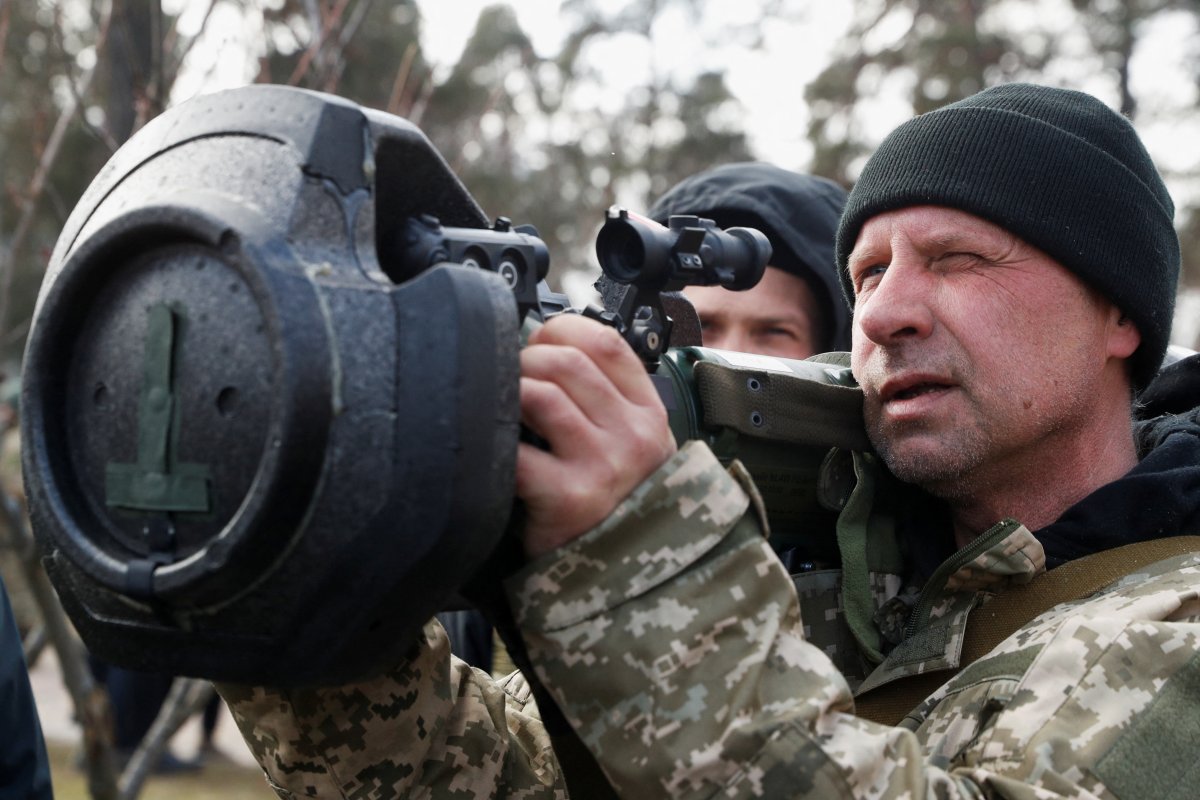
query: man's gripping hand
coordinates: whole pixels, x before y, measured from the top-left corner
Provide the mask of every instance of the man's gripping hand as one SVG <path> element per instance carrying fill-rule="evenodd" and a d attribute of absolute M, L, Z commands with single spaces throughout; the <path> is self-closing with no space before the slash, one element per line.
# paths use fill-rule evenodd
<path fill-rule="evenodd" d="M 527 557 L 535 558 L 574 539 L 605 519 L 637 485 L 667 460 L 676 450 L 664 407 L 640 360 L 614 329 L 577 315 L 559 315 L 533 333 L 521 354 L 520 400 L 523 423 L 548 443 L 548 451 L 523 442 L 519 447 L 516 474 L 516 493 L 526 504 L 526 524 L 522 539 Z"/>

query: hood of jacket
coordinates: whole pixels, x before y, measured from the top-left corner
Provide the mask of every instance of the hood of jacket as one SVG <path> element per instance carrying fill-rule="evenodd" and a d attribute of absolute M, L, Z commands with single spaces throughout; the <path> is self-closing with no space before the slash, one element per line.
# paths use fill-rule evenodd
<path fill-rule="evenodd" d="M 850 343 L 850 310 L 842 295 L 835 264 L 834 239 L 847 192 L 827 179 L 796 173 L 763 163 L 754 162 L 723 165 L 687 178 L 666 192 L 650 209 L 648 216 L 665 225 L 671 215 L 693 215 L 710 219 L 723 228 L 738 226 L 758 228 L 768 237 L 774 252 L 771 265 L 801 277 L 812 287 L 817 300 L 827 312 L 829 322 L 822 336 L 825 351 L 848 350 Z"/>

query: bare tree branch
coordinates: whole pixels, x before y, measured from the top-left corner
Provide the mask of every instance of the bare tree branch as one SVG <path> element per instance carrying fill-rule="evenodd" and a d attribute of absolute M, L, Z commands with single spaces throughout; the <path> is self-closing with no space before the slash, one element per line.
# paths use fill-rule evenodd
<path fill-rule="evenodd" d="M 164 109 L 166 92 L 165 73 L 165 56 L 163 50 L 162 20 L 163 14 L 160 3 L 153 3 L 149 5 L 150 43 L 150 56 L 149 73 L 143 82 L 142 101 L 138 106 L 132 133 L 138 130 Z"/>
<path fill-rule="evenodd" d="M 0 0 L 0 75 L 3 75 L 3 61 L 6 48 L 12 5 L 4 0 Z"/>
<path fill-rule="evenodd" d="M 334 92 L 345 69 L 344 51 L 360 28 L 372 4 L 372 0 L 361 0 L 348 20 L 342 27 L 336 41 L 336 49 L 328 53 L 328 60 L 330 65 L 326 79 L 323 85 L 323 91 Z"/>
<path fill-rule="evenodd" d="M 316 0 L 309 0 L 305 5 L 309 7 L 310 19 L 317 24 L 313 25 L 315 36 L 297 64 L 287 84 L 295 87 L 305 77 L 313 61 L 319 57 L 328 37 L 337 26 L 350 0 L 339 0 L 336 6 L 322 20 Z"/>
<path fill-rule="evenodd" d="M 188 678 L 175 678 L 157 716 L 130 759 L 121 777 L 119 787 L 119 800 L 134 800 L 138 795 L 148 775 L 166 749 L 172 736 L 183 726 L 191 716 L 200 711 L 214 694 L 213 686 L 206 681 Z"/>
<path fill-rule="evenodd" d="M 298 62 L 287 82 L 287 85 L 295 86 L 306 74 L 312 61 L 321 47 L 325 33 L 324 26 L 318 0 L 305 0 L 305 7 L 308 13 L 310 33 L 310 40 L 308 46 Z"/>
<path fill-rule="evenodd" d="M 104 125 L 93 124 L 84 112 L 80 117 L 81 122 L 87 130 L 93 134 L 106 148 L 111 155 L 119 148 L 120 144 L 113 135 L 106 119 Z M 81 94 L 81 86 L 76 82 L 68 80 L 68 87 L 74 102 L 78 107 L 83 108 L 86 104 Z M 64 48 L 60 47 L 63 71 L 69 74 L 73 68 L 74 60 Z M 55 28 L 61 33 L 63 26 L 61 7 L 55 6 Z M 97 63 L 99 63 L 99 53 L 97 49 Z"/>
<path fill-rule="evenodd" d="M 25 195 L 26 201 L 6 252 L 0 252 L 0 331 L 6 330 L 8 309 L 16 258 L 32 225 L 38 201 L 45 187 L 47 177 L 55 162 L 69 126 L 78 113 L 81 105 L 78 98 L 86 94 L 97 68 L 95 64 L 75 80 L 71 97 L 62 111 L 46 144 Z M 95 47 L 98 53 L 102 50 L 107 39 L 113 11 L 113 0 L 103 0 L 100 24 Z"/>
<path fill-rule="evenodd" d="M 172 88 L 187 57 L 198 40 L 202 38 L 207 30 L 208 25 L 216 6 L 215 0 L 210 0 L 197 32 L 187 40 L 174 62 L 171 76 L 167 91 Z M 163 48 L 164 56 L 174 50 L 178 35 L 177 28 L 178 16 L 173 24 Z"/>
<path fill-rule="evenodd" d="M 27 334 L 33 318 L 29 317 L 16 325 L 0 339 L 0 345 L 7 346 L 14 344 Z"/>
<path fill-rule="evenodd" d="M 337 39 L 339 49 L 339 53 L 347 46 L 357 32 L 370 8 L 374 0 L 360 0 L 349 20 L 342 28 Z"/>
<path fill-rule="evenodd" d="M 83 746 L 86 763 L 89 796 L 95 800 L 117 800 L 117 785 L 112 753 L 111 711 L 106 691 L 96 684 L 88 667 L 83 646 L 74 633 L 55 592 L 40 564 L 39 551 L 26 515 L 17 499 L 0 487 L 0 518 L 13 537 L 20 567 L 37 604 L 48 636 L 58 655 L 64 683 L 73 702 L 76 715 L 83 729 Z"/>
<path fill-rule="evenodd" d="M 435 89 L 431 76 L 427 75 L 416 98 L 408 111 L 407 118 L 415 125 L 420 126 L 423 116 Z"/>
<path fill-rule="evenodd" d="M 386 108 L 389 113 L 395 114 L 400 113 L 400 109 L 418 48 L 417 44 L 414 40 L 408 44 L 403 55 L 400 66 L 395 77 Z"/>
<path fill-rule="evenodd" d="M 48 629 L 44 624 L 39 624 L 26 635 L 22 643 L 25 661 L 29 669 L 33 668 L 49 641 Z"/>

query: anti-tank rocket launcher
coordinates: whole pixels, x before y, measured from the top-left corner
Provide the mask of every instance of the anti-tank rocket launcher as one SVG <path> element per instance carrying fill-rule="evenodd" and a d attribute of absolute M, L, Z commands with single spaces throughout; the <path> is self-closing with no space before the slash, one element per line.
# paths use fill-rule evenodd
<path fill-rule="evenodd" d="M 425 135 L 405 120 L 315 92 L 257 85 L 198 98 L 157 117 L 114 155 L 73 210 L 52 256 L 27 344 L 22 393 L 23 464 L 32 520 L 49 574 L 87 647 L 101 658 L 132 668 L 238 682 L 298 685 L 346 680 L 397 658 L 498 545 L 513 507 L 513 472 L 520 429 L 517 390 L 521 324 L 566 309 L 564 299 L 540 289 L 550 259 L 535 231 L 490 223 Z M 695 281 L 737 286 L 766 261 L 755 233 L 722 230 L 684 217 L 668 228 L 613 210 L 596 243 L 611 286 L 606 310 L 590 312 L 621 329 L 653 371 L 678 439 L 705 438 L 720 456 L 744 461 L 763 490 L 775 536 L 825 554 L 840 490 L 817 486 L 817 469 L 833 447 L 864 449 L 858 394 L 839 367 L 669 346 L 672 323 L 659 293 Z"/>

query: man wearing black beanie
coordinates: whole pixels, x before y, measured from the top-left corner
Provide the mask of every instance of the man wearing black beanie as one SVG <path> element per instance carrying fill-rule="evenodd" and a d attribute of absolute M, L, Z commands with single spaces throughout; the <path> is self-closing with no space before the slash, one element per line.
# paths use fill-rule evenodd
<path fill-rule="evenodd" d="M 1130 362 L 1134 386 L 1144 386 L 1158 370 L 1168 343 L 1179 274 L 1179 242 L 1173 226 L 1174 205 L 1161 178 L 1131 124 L 1088 94 L 1024 84 L 1002 85 L 911 120 L 888 136 L 864 169 L 851 194 L 837 235 L 837 260 L 850 304 L 855 298 L 846 272 L 847 260 L 864 223 L 876 214 L 912 206 L 932 205 L 956 208 L 991 222 L 1047 254 L 1117 305 L 1137 328 L 1143 342 Z"/>
<path fill-rule="evenodd" d="M 848 201 L 838 232 L 837 258 L 847 298 L 855 308 L 854 368 L 865 395 L 865 418 L 872 441 L 893 472 L 945 499 L 952 513 L 958 544 L 963 546 L 999 516 L 1015 516 L 1035 531 L 1050 566 L 1117 545 L 1184 532 L 1200 521 L 1195 416 L 1160 421 L 1152 437 L 1146 424 L 1131 432 L 1134 394 L 1156 375 L 1167 347 L 1179 270 L 1179 243 L 1172 224 L 1173 202 L 1130 122 L 1086 93 L 1016 83 L 993 88 L 910 121 L 888 136 L 866 166 Z M 920 409 L 946 399 L 966 402 L 927 415 Z M 1171 425 L 1171 447 L 1145 452 Z"/>
<path fill-rule="evenodd" d="M 763 500 L 740 462 L 721 464 L 703 441 L 675 445 L 661 401 L 642 365 L 615 332 L 579 315 L 560 315 L 532 334 L 522 354 L 522 420 L 548 444 L 519 453 L 516 490 L 524 501 L 526 565 L 506 581 L 507 594 L 538 679 L 601 771 L 593 773 L 547 732 L 528 702 L 528 686 L 498 686 L 450 661 L 444 631 L 431 623 L 417 651 L 389 672 L 349 686 L 304 690 L 222 688 L 281 796 L 563 797 L 600 796 L 696 798 L 1178 798 L 1194 796 L 1200 690 L 1200 409 L 1136 420 L 1134 393 L 1155 374 L 1165 349 L 1179 259 L 1170 198 L 1130 123 L 1091 96 L 1063 89 L 1017 84 L 990 89 L 899 126 L 867 163 L 841 217 L 836 258 L 854 314 L 850 362 L 857 389 L 827 360 L 819 369 L 861 402 L 871 444 L 825 449 L 811 483 L 837 523 L 811 526 L 813 541 L 834 544 L 838 557 L 788 573 L 769 545 Z M 759 415 L 821 410 L 789 393 L 766 357 L 739 378 Z"/>

